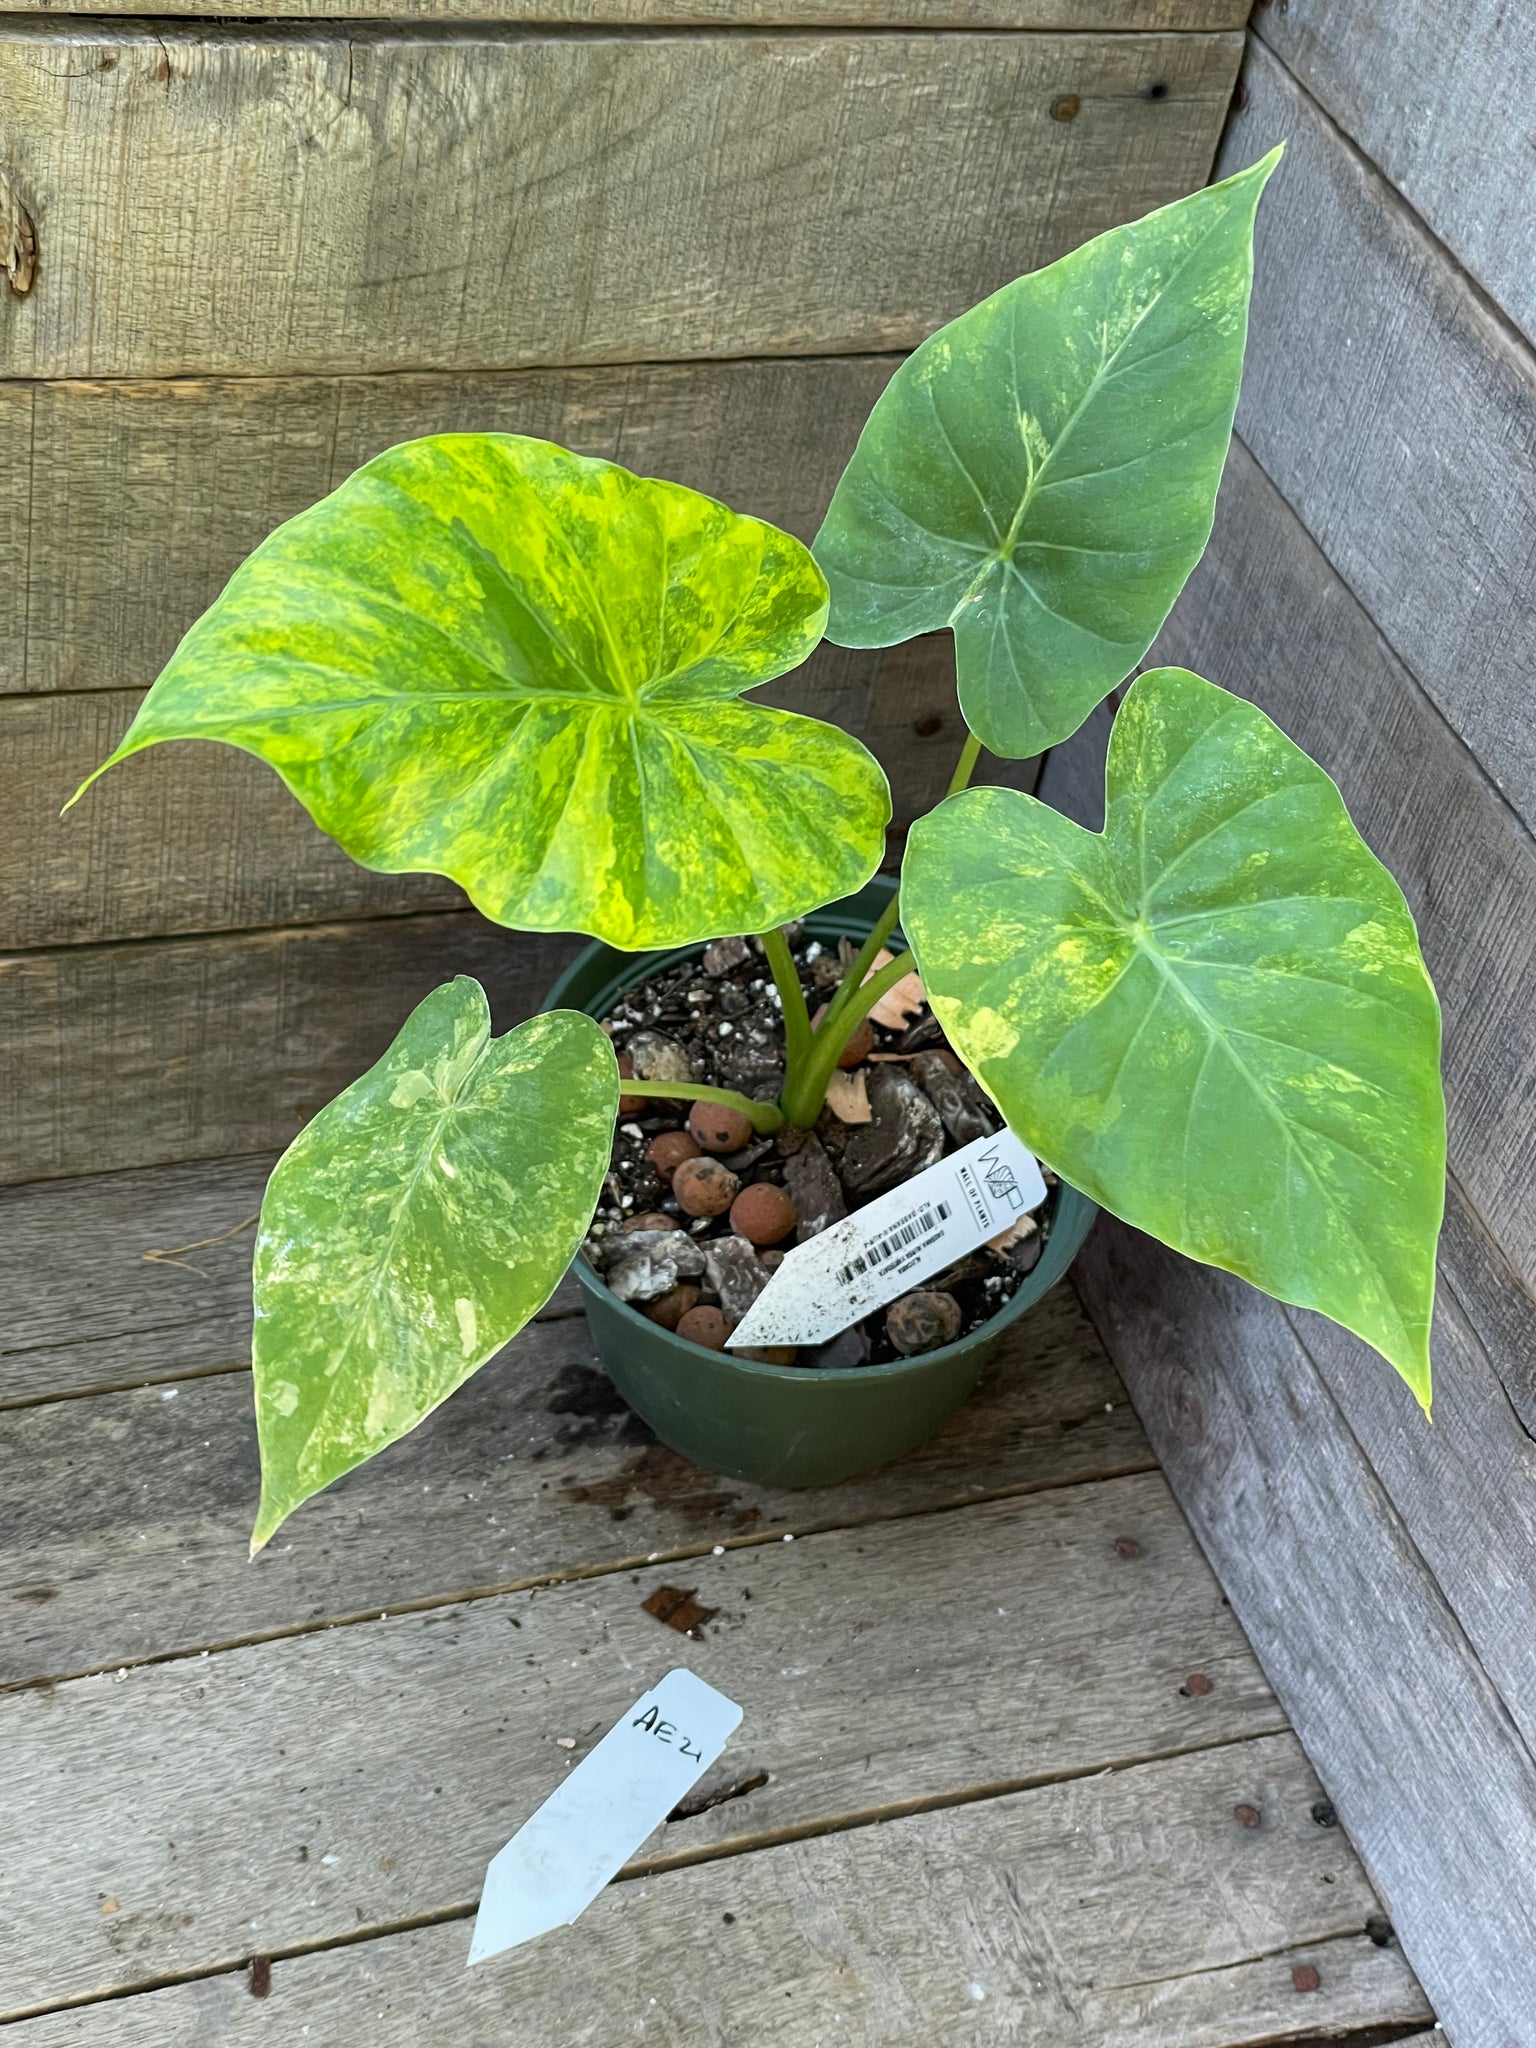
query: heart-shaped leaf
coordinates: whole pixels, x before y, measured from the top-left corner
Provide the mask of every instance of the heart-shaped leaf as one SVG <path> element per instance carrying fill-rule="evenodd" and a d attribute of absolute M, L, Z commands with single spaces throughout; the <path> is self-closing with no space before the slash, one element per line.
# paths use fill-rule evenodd
<path fill-rule="evenodd" d="M 306 1499 L 410 1430 L 515 1334 L 549 1297 L 583 1239 L 607 1171 L 618 1098 L 618 1067 L 607 1037 L 579 1012 L 550 1011 L 493 1040 L 484 991 L 461 976 L 424 999 L 380 1061 L 318 1113 L 279 1161 L 265 1192 L 255 1257 L 254 1368 L 263 1483 L 253 1551 Z"/>
<path fill-rule="evenodd" d="M 1280 151 L 1238 175 L 1094 240 L 1047 268 L 1017 280 L 934 334 L 900 367 L 875 406 L 813 546 L 831 587 L 830 639 L 851 647 L 883 646 L 946 626 L 954 630 L 960 703 L 972 731 L 993 753 L 1022 759 L 1065 739 L 1144 655 L 1208 540 L 1237 399 L 1246 335 L 1255 208 Z"/>
<path fill-rule="evenodd" d="M 810 553 L 792 537 L 689 490 L 515 435 L 446 435 L 394 447 L 265 540 L 181 643 L 106 767 L 164 739 L 225 740 L 267 760 L 320 825 L 364 866 L 386 872 L 429 870 L 451 877 L 495 921 L 528 929 L 578 929 L 634 950 L 773 926 L 863 885 L 882 856 L 890 795 L 881 768 L 855 739 L 820 722 L 738 701 L 742 693 L 802 663 L 821 638 L 827 590 Z"/>
<path fill-rule="evenodd" d="M 1183 670 L 1159 669 L 1135 682 L 1112 729 L 1104 833 L 1091 834 L 1027 795 L 977 788 L 946 802 L 911 833 L 901 889 L 903 923 L 937 1016 L 1020 1136 L 1065 1178 L 1128 1222 L 1287 1301 L 1323 1311 L 1381 1350 L 1428 1405 L 1428 1335 L 1446 1164 L 1439 1010 L 1402 892 L 1357 834 L 1334 783 L 1257 709 Z"/>

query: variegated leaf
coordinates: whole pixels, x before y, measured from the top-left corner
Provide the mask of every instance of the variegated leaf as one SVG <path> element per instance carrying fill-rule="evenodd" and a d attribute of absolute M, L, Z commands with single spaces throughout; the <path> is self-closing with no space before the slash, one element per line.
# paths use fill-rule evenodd
<path fill-rule="evenodd" d="M 901 366 L 874 408 L 813 547 L 831 587 L 830 639 L 847 646 L 883 646 L 946 626 L 954 630 L 960 703 L 972 731 L 996 754 L 1026 758 L 1066 738 L 1145 653 L 1207 542 L 1234 414 L 1245 347 L 1255 209 L 1279 150 L 1246 171 L 1092 241 L 1043 270 L 1019 279 L 935 333 Z"/>
<path fill-rule="evenodd" d="M 224 740 L 267 760 L 320 825 L 366 868 L 434 871 L 456 880 L 488 917 L 519 928 L 584 930 L 623 948 L 646 949 L 779 924 L 864 884 L 882 856 L 890 795 L 881 768 L 855 739 L 817 721 L 739 701 L 743 693 L 802 663 L 822 636 L 827 588 L 809 552 L 791 536 L 689 490 L 515 435 L 445 435 L 402 445 L 371 461 L 328 498 L 271 534 L 182 641 L 106 767 L 163 740 Z"/>
<path fill-rule="evenodd" d="M 1032 798 L 999 788 L 966 791 L 920 822 L 909 839 L 902 885 L 902 916 L 936 1015 L 1020 1136 L 1065 1178 L 1126 1221 L 1289 1302 L 1320 1310 L 1364 1337 L 1396 1366 L 1427 1407 L 1430 1389 L 1428 1338 L 1446 1164 L 1438 1007 L 1402 892 L 1358 836 L 1334 783 L 1257 709 L 1185 671 L 1164 668 L 1135 682 L 1112 729 L 1104 833 L 1090 834 Z"/>
<path fill-rule="evenodd" d="M 551 1011 L 493 1039 L 485 995 L 477 981 L 460 976 L 422 1001 L 379 1063 L 320 1111 L 279 1161 L 265 1192 L 255 1257 L 255 1391 L 263 1490 L 251 1548 L 260 1548 L 298 1504 L 409 1431 L 512 1337 L 548 1298 L 575 1254 L 593 1214 L 609 1159 L 618 1095 L 617 1064 L 609 1041 L 594 1021 L 577 1012 Z"/>

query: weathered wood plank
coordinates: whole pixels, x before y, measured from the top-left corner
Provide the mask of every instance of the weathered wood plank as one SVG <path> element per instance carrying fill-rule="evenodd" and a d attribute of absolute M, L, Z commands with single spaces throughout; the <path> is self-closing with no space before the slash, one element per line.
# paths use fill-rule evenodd
<path fill-rule="evenodd" d="M 171 1383 L 190 1375 L 248 1367 L 251 1323 L 250 1278 L 254 1220 L 276 1155 L 258 1155 L 0 1189 L 0 1408 L 94 1390 Z M 550 1319 L 579 1313 L 580 1293 L 570 1277 L 561 1282 L 540 1316 Z"/>
<path fill-rule="evenodd" d="M 1066 31 L 1197 30 L 1242 29 L 1248 16 L 1247 0 L 266 0 L 262 18 L 280 19 L 457 21 L 523 23 L 542 28 L 550 25 L 747 28 L 780 27 L 969 27 Z M 134 15 L 140 0 L 0 0 L 0 14 Z M 193 15 L 204 18 L 236 14 L 241 0 L 159 0 L 159 16 Z"/>
<path fill-rule="evenodd" d="M 1536 357 L 1493 311 L 1381 177 L 1353 150 L 1268 52 L 1255 45 L 1245 72 L 1250 100 L 1228 129 L 1221 168 L 1235 169 L 1284 136 L 1289 150 L 1263 209 L 1249 354 L 1238 424 L 1246 442 L 1393 647 L 1527 823 L 1536 823 L 1536 722 L 1529 716 L 1529 593 L 1536 564 Z"/>
<path fill-rule="evenodd" d="M 1363 1345 L 1320 1317 L 1290 1316 L 1299 1340 L 1331 1393 L 1532 1753 L 1536 1755 L 1536 1442 L 1504 1384 L 1511 1380 L 1528 1398 L 1536 1348 L 1536 1305 L 1511 1276 L 1453 1184 L 1433 1342 L 1436 1391 L 1433 1428 L 1423 1427 L 1411 1397 Z M 1527 1886 L 1536 1876 L 1534 1863 L 1518 1873 Z"/>
<path fill-rule="evenodd" d="M 561 2042 L 579 2022 L 583 2048 L 620 2048 L 653 2023 L 689 2048 L 735 2048 L 737 2014 L 772 2015 L 774 2048 L 823 2048 L 826 2010 L 833 2012 L 839 2035 L 886 2048 L 923 2048 L 937 2040 L 965 2042 L 968 2048 L 1012 2048 L 1020 2039 L 1103 2048 L 1269 2048 L 1276 2043 L 1399 2043 L 1399 2048 L 1448 2048 L 1440 2031 L 1400 2039 L 1402 2015 L 1421 2016 L 1423 2002 L 1398 1958 L 1356 1934 L 1146 1986 L 1058 1992 L 1048 2007 L 1043 1977 L 1027 1985 L 1010 1972 L 1001 1999 L 978 2015 L 971 1986 L 998 1980 L 954 1974 L 994 1955 L 961 1903 L 960 1861 L 986 1852 L 971 1811 L 945 1819 L 951 1917 L 936 1923 L 942 1953 L 930 1960 L 903 1915 L 899 1886 L 928 1903 L 917 1824 L 900 1829 L 890 1868 L 878 1872 L 871 1909 L 846 1911 L 840 1888 L 869 1887 L 841 1838 L 732 1864 L 728 1896 L 754 1938 L 713 1937 L 716 1897 L 708 1872 L 646 1886 L 639 1928 L 614 1938 L 626 1899 L 604 1900 L 604 1937 L 594 1953 L 581 1935 L 557 1937 L 563 1953 L 547 1989 L 524 1960 L 507 1983 L 461 1967 L 469 1936 L 462 1925 L 433 1929 L 352 1950 L 279 1963 L 272 1975 L 290 2004 L 312 2015 L 310 2039 L 322 2048 L 349 2048 L 361 2033 L 378 2048 L 410 2048 L 445 2023 L 480 2041 Z M 246 2048 L 288 2039 L 268 2005 L 251 2002 L 245 1970 L 113 2006 L 113 2048 Z M 95 2048 L 102 2015 L 92 2006 L 21 2024 L 17 2048 Z M 670 1972 L 663 1990 L 652 1992 L 658 1951 L 685 1952 L 700 1974 Z M 1108 1905 L 1142 1922 L 1141 1898 L 1121 1883 Z M 1302 2007 L 1293 1977 L 1298 1970 L 1317 1971 L 1320 1991 Z M 788 1887 L 791 1901 L 759 1893 L 759 1882 Z M 702 1973 L 726 1975 L 725 1990 L 702 1989 Z M 1327 2035 L 1297 2036 L 1295 2025 L 1323 2024 Z M 893 1970 L 879 1961 L 881 1943 L 900 1959 Z M 1034 2034 L 1044 2006 L 1050 2035 Z M 1170 1867 L 1168 1881 L 1177 1894 L 1181 1873 Z M 825 1952 L 830 1919 L 836 1946 Z M 1031 1914 L 1019 1938 L 1035 1933 Z"/>
<path fill-rule="evenodd" d="M 0 692 L 147 688 L 194 617 L 213 600 L 234 568 L 276 526 L 335 488 L 352 470 L 390 445 L 432 432 L 503 431 L 535 435 L 689 485 L 811 539 L 865 417 L 900 359 L 889 355 L 729 362 L 657 363 L 469 375 L 72 382 L 0 385 L 0 445 L 32 452 L 0 469 L 0 562 L 17 565 L 6 586 L 19 594 L 0 656 Z"/>
<path fill-rule="evenodd" d="M 1332 117 L 1398 188 L 1460 261 L 1527 336 L 1536 339 L 1536 224 L 1530 204 L 1530 139 L 1523 111 L 1536 96 L 1536 46 L 1526 14 L 1497 0 L 1464 0 L 1451 21 L 1434 0 L 1359 0 L 1346 11 L 1321 0 L 1288 0 L 1256 12 L 1256 32 Z"/>
<path fill-rule="evenodd" d="M 1241 41 L 1236 35 L 864 34 L 643 35 L 242 28 L 17 25 L 0 30 L 0 95 L 7 107 L 8 175 L 38 234 L 36 284 L 0 309 L 0 375 L 44 377 L 493 368 L 537 364 L 901 349 L 1015 274 L 1203 181 L 1227 104 Z M 1075 120 L 1052 119 L 1051 106 L 1069 92 L 1082 103 Z"/>
<path fill-rule="evenodd" d="M 1525 1438 L 1536 1443 L 1536 1293 L 1514 1268 L 1456 1179 L 1451 1179 L 1439 1253 L 1440 1282 L 1450 1290 L 1496 1375 L 1498 1390 L 1494 1400 L 1507 1403 L 1511 1419 Z"/>
<path fill-rule="evenodd" d="M 0 851 L 0 949 L 23 950 L 70 944 L 467 907 L 462 891 L 439 875 L 378 875 L 363 870 L 317 828 L 265 764 L 231 747 L 195 743 L 149 754 L 139 774 L 109 776 L 65 817 L 60 810 L 82 781 L 114 748 L 144 697 L 141 691 L 99 691 L 88 694 L 0 699 L 0 812 L 15 823 Z"/>
<path fill-rule="evenodd" d="M 1316 1783 L 1295 1744 L 1282 1736 L 798 1843 L 612 1886 L 575 1926 L 471 1972 L 462 1967 L 468 1929 L 452 1924 L 276 1964 L 270 1999 L 252 2000 L 243 1974 L 159 1991 L 112 2006 L 116 2048 L 236 2048 L 290 2038 L 305 2023 L 316 2048 L 370 2041 L 378 2048 L 412 2048 L 425 2037 L 614 2047 L 642 2040 L 724 2048 L 749 2036 L 796 2048 L 837 2040 L 906 2048 L 942 2041 L 992 2048 L 1023 2040 L 1113 2048 L 1234 2048 L 1428 2018 L 1428 2009 L 1395 1948 L 1377 1948 L 1359 1932 L 1370 1901 L 1345 1844 L 1307 1817 Z M 24 2048 L 58 2048 L 100 2038 L 101 2011 L 89 2008 L 21 2026 Z M 1231 1808 L 1262 1802 L 1269 1825 L 1240 1829 Z M 1300 1993 L 1292 1971 L 1314 1968 L 1319 1988 Z M 474 1850 L 492 1836 L 477 1813 Z"/>
<path fill-rule="evenodd" d="M 466 911 L 212 938 L 68 949 L 0 957 L 0 1185 L 95 1171 L 282 1148 L 319 1106 L 381 1054 L 415 1002 L 453 973 L 472 973 L 486 986 L 498 1030 L 530 1014 L 579 943 L 562 937 L 509 933 Z"/>
<path fill-rule="evenodd" d="M 682 1660 L 741 1704 L 747 1716 L 722 1774 L 768 1778 L 748 1794 L 666 1826 L 649 1857 L 674 1858 L 986 1787 L 1010 1787 L 1281 1730 L 1285 1721 L 1159 1475 L 1151 1474 L 689 1560 L 686 1582 L 716 1617 L 688 1645 L 641 1606 L 669 1572 L 660 1565 L 132 1669 L 0 1697 L 0 1741 L 11 1760 L 3 1822 L 9 1907 L 3 2016 L 49 2000 L 94 1993 L 461 1906 L 475 1896 L 486 1859 L 631 1699 Z M 415 1544 L 419 1512 L 407 1508 L 374 1541 Z M 90 1871 L 58 1851 L 88 1828 Z M 1184 1686 L 1191 1670 L 1214 1681 L 1203 1697 Z M 1116 1553 L 1126 1532 L 1143 1544 L 1138 1559 Z M 998 1654 L 1008 1643 L 1029 1644 L 1027 1658 Z"/>
<path fill-rule="evenodd" d="M 1479 2048 L 1521 2039 L 1536 2005 L 1536 1946 L 1531 1941 L 1530 1893 L 1536 1874 L 1536 1762 L 1281 1308 L 1227 1276 L 1189 1264 L 1105 1218 L 1077 1262 L 1080 1283 L 1178 1496 L 1384 1901 L 1410 1960 L 1452 2040 Z"/>
<path fill-rule="evenodd" d="M 1337 779 L 1360 829 L 1406 890 L 1443 1004 L 1452 1170 L 1526 1289 L 1536 1288 L 1536 1216 L 1528 1197 L 1536 1169 L 1536 843 L 1389 648 L 1244 446 L 1237 442 L 1230 458 L 1211 546 L 1154 649 L 1154 659 L 1186 665 L 1257 702 Z M 1109 720 L 1103 715 L 1050 758 L 1041 790 L 1055 805 L 1094 825 L 1102 816 L 1102 761 Z M 1536 1404 L 1512 1387 L 1533 1421 Z"/>
<path fill-rule="evenodd" d="M 1150 1468 L 1151 1458 L 1116 1378 L 1069 1288 L 1061 1287 L 1023 1321 L 975 1395 L 936 1438 L 901 1463 L 839 1487 L 795 1495 L 705 1475 L 653 1442 L 598 1369 L 583 1319 L 537 1323 L 406 1440 L 316 1499 L 253 1568 L 245 1559 L 258 1478 L 248 1374 L 239 1373 L 0 1412 L 0 1609 L 9 1617 L 0 1646 L 0 1686 L 106 1667 L 484 1589 L 612 1569 L 768 1535 L 892 1516 Z"/>
<path fill-rule="evenodd" d="M 252 1230 L 275 1155 L 264 1155 L 0 1190 L 0 1405 L 66 1395 L 94 1387 L 154 1382 L 249 1362 Z M 180 1256 L 149 1259 L 151 1251 Z"/>

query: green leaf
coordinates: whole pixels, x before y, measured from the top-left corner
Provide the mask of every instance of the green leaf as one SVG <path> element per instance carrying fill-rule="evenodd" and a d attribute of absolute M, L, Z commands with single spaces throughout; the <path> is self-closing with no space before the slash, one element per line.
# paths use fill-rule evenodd
<path fill-rule="evenodd" d="M 489 918 L 525 929 L 582 929 L 623 948 L 646 949 L 776 925 L 863 885 L 882 856 L 890 793 L 879 765 L 853 738 L 820 722 L 738 701 L 742 693 L 802 663 L 822 637 L 827 589 L 810 553 L 792 537 L 689 490 L 515 435 L 446 435 L 394 447 L 267 538 L 181 643 L 106 767 L 165 739 L 222 739 L 267 760 L 319 824 L 365 867 L 385 872 L 432 870 L 456 880 Z"/>
<path fill-rule="evenodd" d="M 1280 150 L 1244 172 L 1093 241 L 1045 269 L 1017 280 L 934 334 L 901 366 L 873 410 L 813 547 L 831 587 L 830 639 L 851 647 L 884 646 L 947 626 L 954 629 L 960 703 L 972 731 L 994 753 L 1023 759 L 1065 739 L 1144 655 L 1207 542 L 1238 395 L 1247 325 L 1255 209 Z"/>
<path fill-rule="evenodd" d="M 1402 892 L 1358 836 L 1334 783 L 1258 710 L 1182 669 L 1161 669 L 1135 682 L 1112 729 L 1103 835 L 1087 832 L 1034 799 L 1002 789 L 974 789 L 946 802 L 911 832 L 901 888 L 903 920 L 937 1016 L 1015 1129 L 1060 1175 L 1128 1222 L 1287 1301 L 1319 1310 L 1364 1337 L 1395 1365 L 1427 1408 L 1430 1390 L 1428 1337 L 1446 1163 L 1438 1007 Z"/>
<path fill-rule="evenodd" d="M 263 1477 L 253 1554 L 301 1502 L 406 1433 L 506 1343 L 547 1300 L 583 1239 L 607 1170 L 618 1097 L 618 1068 L 608 1039 L 592 1020 L 576 1012 L 551 1011 L 493 1040 L 485 994 L 476 981 L 459 976 L 418 1005 L 382 1060 L 317 1114 L 280 1160 L 265 1191 L 255 1258 L 254 1385 Z"/>

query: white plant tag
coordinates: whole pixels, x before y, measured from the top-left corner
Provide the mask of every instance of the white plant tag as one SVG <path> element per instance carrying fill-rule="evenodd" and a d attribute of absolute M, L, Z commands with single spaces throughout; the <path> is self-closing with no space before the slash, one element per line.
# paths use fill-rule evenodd
<path fill-rule="evenodd" d="M 743 1717 L 741 1708 L 684 1667 L 672 1670 L 611 1728 L 489 1864 L 467 1960 L 471 1965 L 576 1919 L 716 1759 Z"/>
<path fill-rule="evenodd" d="M 730 1346 L 813 1345 L 841 1331 L 873 1309 L 890 1302 L 994 1236 L 1045 1201 L 1046 1187 L 1036 1159 L 1007 1128 L 975 1141 L 792 1250 L 732 1334 Z"/>

